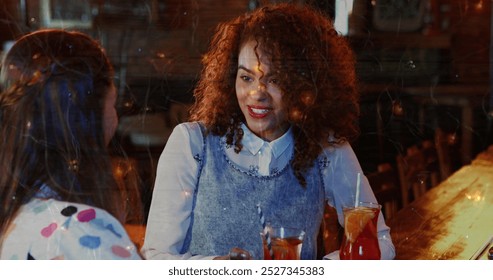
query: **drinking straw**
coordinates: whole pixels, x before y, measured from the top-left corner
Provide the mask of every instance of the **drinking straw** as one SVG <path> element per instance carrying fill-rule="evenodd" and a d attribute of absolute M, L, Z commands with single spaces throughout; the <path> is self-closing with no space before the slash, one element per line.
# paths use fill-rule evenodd
<path fill-rule="evenodd" d="M 259 204 L 257 204 L 257 209 L 260 220 L 266 241 L 267 247 L 268 248 L 271 259 L 274 259 L 274 256 L 272 247 L 272 243 L 271 239 L 270 234 L 267 228 L 264 215 L 262 210 Z"/>
<path fill-rule="evenodd" d="M 360 190 L 361 177 L 361 173 L 359 172 L 358 171 L 357 176 L 356 190 L 355 201 L 355 207 L 358 207 L 359 202 Z"/>

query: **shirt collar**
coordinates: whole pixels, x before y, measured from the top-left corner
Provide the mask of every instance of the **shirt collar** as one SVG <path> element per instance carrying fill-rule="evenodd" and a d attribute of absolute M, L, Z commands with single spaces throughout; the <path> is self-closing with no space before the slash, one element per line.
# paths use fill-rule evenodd
<path fill-rule="evenodd" d="M 269 142 L 265 141 L 250 131 L 248 127 L 244 124 L 240 127 L 243 129 L 244 133 L 242 140 L 243 147 L 247 149 L 252 155 L 256 155 L 265 144 L 270 147 L 275 158 L 278 158 L 292 143 L 292 130 L 290 126 L 289 130 L 276 140 Z"/>

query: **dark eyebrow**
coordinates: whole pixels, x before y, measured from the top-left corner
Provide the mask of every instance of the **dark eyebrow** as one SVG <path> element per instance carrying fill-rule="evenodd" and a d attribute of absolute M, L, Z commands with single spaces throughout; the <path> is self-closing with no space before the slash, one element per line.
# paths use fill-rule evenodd
<path fill-rule="evenodd" d="M 252 70 L 248 69 L 245 67 L 241 65 L 238 66 L 238 70 L 241 69 L 242 69 L 247 72 L 251 74 L 255 74 L 254 73 Z"/>
<path fill-rule="evenodd" d="M 239 64 L 238 69 L 241 69 L 253 75 L 255 75 L 257 74 L 253 71 L 241 65 L 240 66 Z M 261 71 L 263 73 L 262 76 L 263 77 L 269 78 L 273 76 L 275 75 L 272 73 L 267 73 L 267 75 L 263 75 L 266 74 Z"/>

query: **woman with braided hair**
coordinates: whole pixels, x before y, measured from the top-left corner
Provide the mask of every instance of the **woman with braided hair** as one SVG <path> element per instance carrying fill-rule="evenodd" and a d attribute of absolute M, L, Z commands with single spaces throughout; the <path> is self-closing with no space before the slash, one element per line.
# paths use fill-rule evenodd
<path fill-rule="evenodd" d="M 261 205 L 267 221 L 274 225 L 302 228 L 306 233 L 301 252 L 301 259 L 314 259 L 317 255 L 317 237 L 326 203 L 336 208 L 342 225 L 342 207 L 354 203 L 357 174 L 363 172 L 349 143 L 357 137 L 359 110 L 355 70 L 355 58 L 346 40 L 336 32 L 330 20 L 320 13 L 306 6 L 290 4 L 279 4 L 261 8 L 219 25 L 212 39 L 209 51 L 203 56 L 203 72 L 194 92 L 195 103 L 191 110 L 191 121 L 177 126 L 170 137 L 159 161 L 143 251 L 147 258 L 193 258 L 226 259 L 231 256 L 258 259 L 264 258 L 259 233 L 262 229 L 255 205 Z M 388 227 L 380 216 L 378 229 L 382 258 L 391 259 L 395 254 Z M 363 177 L 361 185 L 361 200 L 376 202 L 367 180 Z"/>

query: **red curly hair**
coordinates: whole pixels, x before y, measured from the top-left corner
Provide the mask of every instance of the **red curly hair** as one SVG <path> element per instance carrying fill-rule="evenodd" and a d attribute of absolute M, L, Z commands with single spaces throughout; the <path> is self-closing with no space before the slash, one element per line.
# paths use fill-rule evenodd
<path fill-rule="evenodd" d="M 283 93 L 283 101 L 288 109 L 288 120 L 293 128 L 294 136 L 295 150 L 291 165 L 297 178 L 302 185 L 306 185 L 303 173 L 311 167 L 324 148 L 337 142 L 351 141 L 355 139 L 359 132 L 358 124 L 359 108 L 354 54 L 345 38 L 336 32 L 330 19 L 318 11 L 306 6 L 287 4 L 280 4 L 263 7 L 224 23 L 219 24 L 211 41 L 209 50 L 202 59 L 203 67 L 201 77 L 194 92 L 195 103 L 191 111 L 191 121 L 201 121 L 207 128 L 207 133 L 226 137 L 227 143 L 235 146 L 237 153 L 242 149 L 241 141 L 243 134 L 241 124 L 245 120 L 238 103 L 235 91 L 235 84 L 240 49 L 248 40 L 255 40 L 264 53 L 271 59 L 271 66 L 279 80 L 279 86 Z M 329 144 L 329 135 L 333 135 L 336 140 Z"/>

